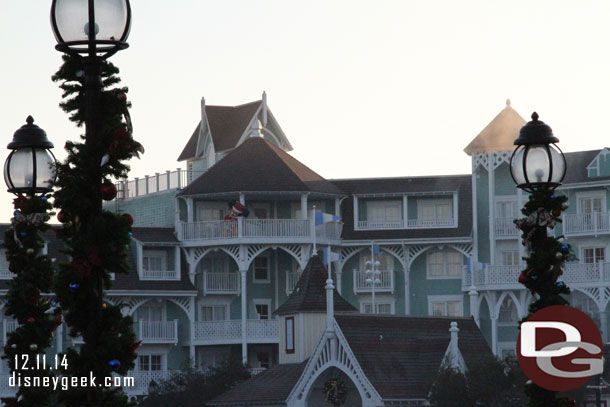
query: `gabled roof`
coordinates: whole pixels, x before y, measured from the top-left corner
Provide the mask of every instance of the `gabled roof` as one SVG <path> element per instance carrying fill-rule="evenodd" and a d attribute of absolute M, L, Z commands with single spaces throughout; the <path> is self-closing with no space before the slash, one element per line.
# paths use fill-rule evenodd
<path fill-rule="evenodd" d="M 472 318 L 454 317 L 428 317 L 354 314 L 350 315 L 338 315 L 334 317 L 367 378 L 384 400 L 391 399 L 427 399 L 432 384 L 438 373 L 450 341 L 449 327 L 452 321 L 457 321 L 459 330 L 459 349 L 467 365 L 488 357 L 494 357 L 482 334 Z"/>
<path fill-rule="evenodd" d="M 260 107 L 262 100 L 236 106 L 224 106 L 206 105 L 205 110 L 214 146 L 215 151 L 218 152 L 235 148 L 242 135 L 246 130 L 248 125 Z M 179 157 L 177 161 L 189 160 L 187 159 L 195 158 L 201 123 L 200 121 Z"/>
<path fill-rule="evenodd" d="M 589 176 L 587 167 L 595 160 L 602 150 L 590 150 L 588 151 L 581 151 L 564 153 L 566 160 L 567 169 L 563 184 L 600 181 L 610 179 L 608 176 L 596 177 L 590 178 Z"/>
<path fill-rule="evenodd" d="M 284 405 L 285 401 L 301 375 L 306 365 L 307 361 L 296 364 L 283 364 L 274 366 L 251 378 L 215 398 L 206 404 L 212 406 L 226 406 L 255 405 L 258 403 L 262 403 L 266 405 Z"/>
<path fill-rule="evenodd" d="M 316 255 L 311 257 L 292 293 L 288 298 L 274 313 L 280 315 L 291 314 L 299 312 L 326 312 L 326 281 L 328 277 L 328 272 L 319 256 Z M 335 311 L 357 312 L 357 309 L 344 299 L 335 289 L 333 294 Z"/>
<path fill-rule="evenodd" d="M 181 191 L 178 195 L 192 195 L 237 192 L 277 192 L 281 191 L 304 192 L 314 192 L 341 195 L 342 191 L 284 151 L 263 138 L 259 137 L 253 137 L 248 139 Z"/>
<path fill-rule="evenodd" d="M 521 127 L 527 123 L 512 107 L 508 98 L 505 108 L 476 136 L 464 150 L 465 153 L 471 156 L 477 154 L 491 152 L 510 151 L 514 150 L 514 140 L 518 137 Z"/>

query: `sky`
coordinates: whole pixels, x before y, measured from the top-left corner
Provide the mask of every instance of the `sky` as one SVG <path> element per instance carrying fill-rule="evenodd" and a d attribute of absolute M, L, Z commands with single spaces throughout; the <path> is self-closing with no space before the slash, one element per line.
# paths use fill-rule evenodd
<path fill-rule="evenodd" d="M 263 90 L 267 93 L 268 105 L 293 146 L 291 154 L 325 178 L 380 177 L 470 173 L 471 163 L 463 148 L 503 109 L 509 97 L 513 108 L 528 120 L 534 109 L 552 127 L 564 151 L 596 149 L 609 145 L 607 115 L 610 110 L 610 1 L 387 0 L 307 0 L 179 0 L 175 1 L 131 0 L 133 20 L 128 48 L 110 59 L 120 68 L 123 84 L 128 86 L 135 137 L 147 150 L 140 160 L 131 161 L 131 178 L 185 166 L 175 161 L 199 121 L 201 96 L 210 105 L 237 105 L 260 99 Z M 63 159 L 63 144 L 82 134 L 58 107 L 62 94 L 50 77 L 62 63 L 49 22 L 50 0 L 20 0 L 5 3 L 0 14 L 0 135 L 7 145 L 30 113 L 55 145 L 54 154 Z M 7 222 L 12 214 L 11 195 L 0 191 L 0 222 Z"/>

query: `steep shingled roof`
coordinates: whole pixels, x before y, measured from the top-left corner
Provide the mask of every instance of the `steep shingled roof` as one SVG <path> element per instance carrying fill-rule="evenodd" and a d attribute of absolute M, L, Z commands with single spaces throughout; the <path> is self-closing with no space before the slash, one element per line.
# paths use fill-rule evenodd
<path fill-rule="evenodd" d="M 258 101 L 236 106 L 224 106 L 206 105 L 205 110 L 214 146 L 215 151 L 218 152 L 234 148 L 246 129 L 260 105 L 262 101 Z M 188 160 L 196 156 L 197 143 L 199 136 L 201 121 L 200 121 L 179 157 L 178 161 Z"/>
<path fill-rule="evenodd" d="M 450 341 L 450 322 L 457 321 L 459 330 L 458 346 L 468 366 L 488 357 L 494 357 L 482 334 L 472 318 L 456 317 L 429 317 L 355 314 L 345 315 L 337 314 L 335 318 L 343 334 L 366 376 L 383 399 L 427 399 L 432 384 L 440 368 L 441 363 Z"/>
<path fill-rule="evenodd" d="M 328 272 L 322 261 L 318 255 L 311 257 L 292 293 L 288 298 L 274 313 L 280 315 L 290 314 L 298 312 L 326 312 L 326 289 L 325 289 Z M 344 299 L 335 288 L 334 293 L 334 307 L 335 311 L 355 312 L 358 310 Z"/>
<path fill-rule="evenodd" d="M 261 137 L 253 137 L 248 139 L 181 191 L 178 195 L 193 195 L 213 193 L 270 191 L 314 192 L 341 195 L 342 191 L 281 149 Z"/>
<path fill-rule="evenodd" d="M 518 137 L 521 127 L 527 123 L 511 106 L 510 100 L 507 100 L 506 106 L 467 146 L 463 151 L 470 156 L 481 153 L 506 151 L 510 151 L 514 150 L 513 142 Z"/>

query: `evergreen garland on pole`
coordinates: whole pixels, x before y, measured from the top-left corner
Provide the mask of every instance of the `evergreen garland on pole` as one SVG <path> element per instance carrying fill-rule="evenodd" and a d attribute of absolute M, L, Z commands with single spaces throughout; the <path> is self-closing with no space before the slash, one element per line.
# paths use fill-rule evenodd
<path fill-rule="evenodd" d="M 111 288 L 110 273 L 124 274 L 129 272 L 128 245 L 130 241 L 132 218 L 126 214 L 122 216 L 102 209 L 102 199 L 110 200 L 116 197 L 117 191 L 112 179 L 127 177 L 129 167 L 122 162 L 143 153 L 143 147 L 133 139 L 128 109 L 130 105 L 126 98 L 127 89 L 119 87 L 118 69 L 108 61 L 101 59 L 84 58 L 77 55 L 63 55 L 64 63 L 53 77 L 63 91 L 64 101 L 59 105 L 79 127 L 86 123 L 86 136 L 81 137 L 84 142 L 66 142 L 65 147 L 68 155 L 65 161 L 57 164 L 57 176 L 54 206 L 61 209 L 57 218 L 64 224 L 58 235 L 65 243 L 70 262 L 60 264 L 54 282 L 54 288 L 72 337 L 83 336 L 84 343 L 79 350 L 70 347 L 66 352 L 68 368 L 62 374 L 70 376 L 89 376 L 90 372 L 97 378 L 98 387 L 74 388 L 58 393 L 59 401 L 67 407 L 95 406 L 117 407 L 130 405 L 126 397 L 119 389 L 99 387 L 104 378 L 114 374 L 125 375 L 134 365 L 138 344 L 132 326 L 132 317 L 122 315 L 120 306 L 104 303 L 104 291 Z"/>
<path fill-rule="evenodd" d="M 46 196 L 25 196 L 20 194 L 13 202 L 15 209 L 11 223 L 4 236 L 4 243 L 9 270 L 16 275 L 9 282 L 9 288 L 6 301 L 5 315 L 13 317 L 19 325 L 16 330 L 8 334 L 2 358 L 7 360 L 12 374 L 24 381 L 29 379 L 35 385 L 36 380 L 42 380 L 39 384 L 28 387 L 20 387 L 16 397 L 1 398 L 4 405 L 11 407 L 22 406 L 27 407 L 50 406 L 54 396 L 52 390 L 41 385 L 44 376 L 53 377 L 53 372 L 47 368 L 53 363 L 44 358 L 45 349 L 51 345 L 53 332 L 62 322 L 59 308 L 52 312 L 50 300 L 41 295 L 51 292 L 53 276 L 53 265 L 48 256 L 42 253 L 45 242 L 40 234 L 49 228 L 47 222 L 50 218 L 49 210 L 53 209 Z"/>
<path fill-rule="evenodd" d="M 522 271 L 518 281 L 526 287 L 534 295 L 539 297 L 529 306 L 528 315 L 520 322 L 525 322 L 531 315 L 545 307 L 557 305 L 568 305 L 569 303 L 562 295 L 568 295 L 571 291 L 564 281 L 558 280 L 563 273 L 562 268 L 565 262 L 576 259 L 570 245 L 562 242 L 563 236 L 557 237 L 547 235 L 547 228 L 553 230 L 556 224 L 562 222 L 561 217 L 562 212 L 568 207 L 567 196 L 557 195 L 551 190 L 534 190 L 522 210 L 523 218 L 515 220 L 515 224 L 522 232 L 522 243 L 526 249 L 526 269 Z M 540 387 L 529 380 L 525 386 L 525 392 L 529 399 L 528 407 L 575 407 L 574 401 L 566 397 L 556 398 L 554 392 Z"/>

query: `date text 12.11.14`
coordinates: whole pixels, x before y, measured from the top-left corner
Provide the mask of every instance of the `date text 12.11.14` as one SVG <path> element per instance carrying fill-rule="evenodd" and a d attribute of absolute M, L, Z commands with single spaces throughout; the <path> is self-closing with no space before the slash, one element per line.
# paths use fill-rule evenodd
<path fill-rule="evenodd" d="M 68 368 L 68 365 L 66 355 L 55 355 L 52 361 L 49 361 L 51 365 L 48 365 L 47 360 L 47 356 L 43 354 L 38 354 L 33 358 L 30 359 L 30 356 L 26 354 L 17 354 L 14 356 L 15 362 L 15 370 L 46 370 L 48 366 L 49 370 L 57 370 L 61 368 L 66 369 Z"/>

